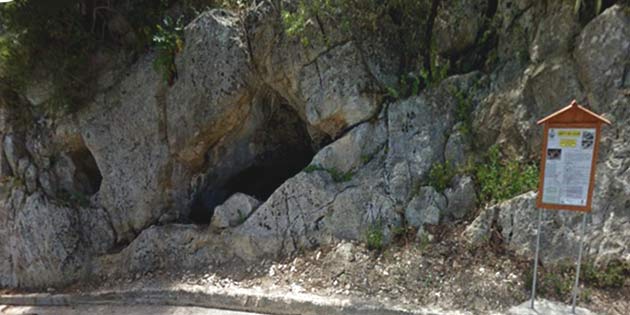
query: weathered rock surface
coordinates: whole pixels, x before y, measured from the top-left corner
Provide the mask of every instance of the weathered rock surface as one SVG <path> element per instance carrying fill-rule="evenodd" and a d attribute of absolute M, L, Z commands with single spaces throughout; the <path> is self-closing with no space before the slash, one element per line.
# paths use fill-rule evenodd
<path fill-rule="evenodd" d="M 408 224 L 414 227 L 420 228 L 425 224 L 439 224 L 440 214 L 446 209 L 447 201 L 445 197 L 430 186 L 425 187 L 421 187 L 417 195 L 410 201 L 405 210 L 405 218 Z"/>
<path fill-rule="evenodd" d="M 256 208 L 260 205 L 260 201 L 250 196 L 240 193 L 238 193 L 233 195 L 224 203 L 214 209 L 214 213 L 212 217 L 211 226 L 218 228 L 234 227 L 244 222 Z"/>
<path fill-rule="evenodd" d="M 477 39 L 480 34 L 485 21 L 485 16 L 489 1 L 485 0 L 467 0 L 454 3 L 448 6 L 443 6 L 439 11 L 435 22 L 435 27 L 434 36 L 438 51 L 442 54 L 455 55 L 462 53 L 467 49 L 474 45 Z"/>
<path fill-rule="evenodd" d="M 630 25 L 627 7 L 613 5 L 582 28 L 567 3 L 528 1 L 497 3 L 497 65 L 487 71 L 453 75 L 403 100 L 385 100 L 383 88 L 396 80 L 399 52 L 390 50 L 387 35 L 359 40 L 328 23 L 327 17 L 307 23 L 306 32 L 326 33 L 306 45 L 285 33 L 279 9 L 265 0 L 238 15 L 222 10 L 206 11 L 185 28 L 186 48 L 176 57 L 177 80 L 169 87 L 152 68 L 152 53 L 142 57 L 126 71 L 107 75 L 107 82 L 92 103 L 74 116 L 58 120 L 35 116 L 33 126 L 19 126 L 3 95 L 0 113 L 1 150 L 0 164 L 0 287 L 44 287 L 63 284 L 93 273 L 142 273 L 157 269 L 181 269 L 236 259 L 251 260 L 290 254 L 339 239 L 363 240 L 371 233 L 388 243 L 395 229 L 407 223 L 421 230 L 424 225 L 465 218 L 476 208 L 476 184 L 471 176 L 458 176 L 442 194 L 428 184 L 428 174 L 433 164 L 449 161 L 458 167 L 480 158 L 491 145 L 499 144 L 506 157 L 526 161 L 538 157 L 541 137 L 535 121 L 575 98 L 614 121 L 613 127 L 604 129 L 593 212 L 589 217 L 587 255 L 599 260 L 630 259 L 630 123 L 629 83 Z M 483 241 L 493 227 L 499 228 L 506 243 L 520 254 L 531 250 L 536 216 L 533 194 L 526 194 L 484 209 L 463 234 L 472 242 Z M 440 8 L 435 31 L 440 54 L 456 57 L 482 40 L 493 1 L 464 1 L 462 13 Z M 574 253 L 579 218 L 574 213 L 545 212 L 543 251 L 547 260 L 568 257 Z M 211 229 L 187 224 L 196 206 Z M 395 33 L 391 20 L 383 21 L 384 35 Z M 472 111 L 471 121 L 461 115 L 463 109 Z"/>
<path fill-rule="evenodd" d="M 27 196 L 22 189 L 14 189 L 10 198 L 6 199 L 2 205 L 0 222 L 4 228 L 0 230 L 0 236 L 3 240 L 2 272 L 0 279 L 0 285 L 12 287 L 42 287 L 54 284 L 67 284 L 83 276 L 87 270 L 85 263 L 90 255 L 100 254 L 112 247 L 115 240 L 106 218 L 100 209 L 81 208 L 75 209 L 53 203 L 40 193 Z"/>
<path fill-rule="evenodd" d="M 378 113 L 381 104 L 382 94 L 371 70 L 380 67 L 373 65 L 369 68 L 366 62 L 367 58 L 356 42 L 338 28 L 331 25 L 320 25 L 320 20 L 307 23 L 307 34 L 316 34 L 314 43 L 305 46 L 298 37 L 290 37 L 285 34 L 278 9 L 269 2 L 263 2 L 260 8 L 248 15 L 247 27 L 254 66 L 264 82 L 287 99 L 300 115 L 315 129 L 331 136 L 337 136 L 347 127 L 355 125 L 370 118 Z M 377 60 L 378 64 L 386 64 L 390 60 L 382 61 L 372 57 L 371 62 Z M 320 27 L 328 30 L 320 40 Z M 372 50 L 374 54 L 380 50 Z"/>
<path fill-rule="evenodd" d="M 461 219 L 476 208 L 477 201 L 476 200 L 476 192 L 473 180 L 470 176 L 463 176 L 452 179 L 455 183 L 453 187 L 447 188 L 444 193 L 447 201 L 447 206 L 444 210 L 444 214 L 452 216 L 457 219 Z"/>
<path fill-rule="evenodd" d="M 94 262 L 94 272 L 97 276 L 112 277 L 134 277 L 143 275 L 148 272 L 153 272 L 157 270 L 184 270 L 206 265 L 222 263 L 230 259 L 229 247 L 224 246 L 222 242 L 215 240 L 216 236 L 200 226 L 172 224 L 167 226 L 153 226 L 143 231 L 138 237 L 119 253 L 110 255 L 103 255 Z"/>
<path fill-rule="evenodd" d="M 586 26 L 577 40 L 577 44 L 574 55 L 578 65 L 577 69 L 582 83 L 587 91 L 590 104 L 598 111 L 605 111 L 613 109 L 609 104 L 620 97 L 628 103 L 627 91 L 630 86 L 630 81 L 628 77 L 628 61 L 630 57 L 630 16 L 625 8 L 619 5 L 615 5 L 602 13 Z"/>

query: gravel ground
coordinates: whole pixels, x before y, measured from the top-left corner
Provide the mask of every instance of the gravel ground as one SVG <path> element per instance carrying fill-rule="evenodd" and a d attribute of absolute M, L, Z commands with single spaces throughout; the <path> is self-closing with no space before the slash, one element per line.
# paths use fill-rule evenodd
<path fill-rule="evenodd" d="M 93 290 L 113 290 L 120 288 L 166 285 L 180 283 L 228 288 L 252 288 L 301 293 L 311 293 L 324 296 L 351 296 L 411 307 L 416 306 L 430 306 L 445 309 L 470 311 L 476 314 L 504 311 L 527 300 L 530 294 L 526 284 L 528 271 L 532 268 L 531 260 L 516 256 L 502 247 L 499 237 L 495 236 L 485 245 L 473 248 L 460 238 L 462 226 L 437 226 L 432 228 L 430 240 L 416 241 L 412 232 L 381 251 L 368 250 L 363 243 L 343 241 L 278 261 L 264 260 L 254 265 L 247 265 L 240 261 L 234 261 L 221 266 L 205 266 L 199 269 L 176 273 L 160 271 L 143 275 L 137 274 L 125 279 L 103 279 L 97 282 L 84 282 L 59 290 L 49 289 L 57 293 L 86 292 Z M 622 315 L 630 314 L 630 279 L 626 277 L 624 287 L 615 289 L 603 289 L 589 288 L 587 301 L 580 301 L 579 305 L 601 314 Z M 570 302 L 570 293 L 553 292 L 540 292 L 539 297 L 562 302 Z"/>

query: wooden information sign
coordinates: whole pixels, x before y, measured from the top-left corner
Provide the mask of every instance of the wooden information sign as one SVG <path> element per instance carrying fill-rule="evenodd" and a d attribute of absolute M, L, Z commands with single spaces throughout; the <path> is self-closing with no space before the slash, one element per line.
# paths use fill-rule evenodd
<path fill-rule="evenodd" d="M 595 172 L 602 123 L 610 125 L 610 121 L 592 112 L 580 105 L 574 100 L 570 105 L 538 121 L 539 125 L 544 124 L 544 130 L 539 185 L 537 198 L 538 218 L 531 300 L 530 306 L 533 310 L 536 293 L 537 271 L 541 233 L 542 209 L 567 210 L 582 212 L 582 224 L 575 282 L 572 295 L 572 313 L 575 314 L 582 253 L 586 227 L 586 214 L 591 211 Z"/>
<path fill-rule="evenodd" d="M 544 125 L 544 129 L 540 175 L 537 203 L 538 208 L 587 212 L 591 210 L 596 165 L 600 136 L 601 125 L 606 124 L 610 125 L 610 121 L 573 102 L 569 105 L 537 122 Z"/>

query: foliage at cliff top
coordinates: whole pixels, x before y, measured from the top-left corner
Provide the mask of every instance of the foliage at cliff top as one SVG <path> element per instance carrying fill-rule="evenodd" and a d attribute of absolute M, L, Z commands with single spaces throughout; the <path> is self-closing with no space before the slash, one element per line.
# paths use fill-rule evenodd
<path fill-rule="evenodd" d="M 149 48 L 154 35 L 164 18 L 171 15 L 190 19 L 205 7 L 236 5 L 239 1 L 189 0 L 146 0 L 128 1 L 118 0 L 104 1 L 82 0 L 55 0 L 47 1 L 25 0 L 17 0 L 0 6 L 0 17 L 3 31 L 0 35 L 0 81 L 17 91 L 23 91 L 28 84 L 42 80 L 47 80 L 53 83 L 52 98 L 45 106 L 46 110 L 69 112 L 76 110 L 92 96 L 94 79 L 108 56 L 122 51 L 131 57 L 143 52 Z"/>

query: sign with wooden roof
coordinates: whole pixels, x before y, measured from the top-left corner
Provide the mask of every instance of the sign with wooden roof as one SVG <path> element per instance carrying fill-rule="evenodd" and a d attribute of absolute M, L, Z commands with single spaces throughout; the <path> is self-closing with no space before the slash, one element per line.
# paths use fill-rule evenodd
<path fill-rule="evenodd" d="M 580 105 L 574 100 L 570 105 L 538 121 L 539 125 L 544 125 L 544 132 L 537 204 L 539 208 L 588 212 L 591 210 L 596 164 L 599 145 L 601 124 L 611 125 L 610 121 Z"/>

